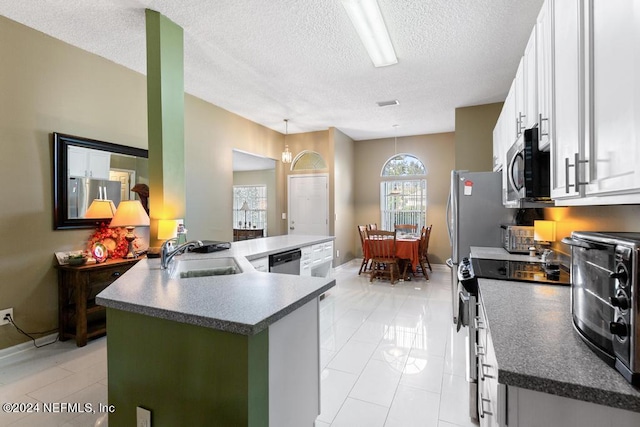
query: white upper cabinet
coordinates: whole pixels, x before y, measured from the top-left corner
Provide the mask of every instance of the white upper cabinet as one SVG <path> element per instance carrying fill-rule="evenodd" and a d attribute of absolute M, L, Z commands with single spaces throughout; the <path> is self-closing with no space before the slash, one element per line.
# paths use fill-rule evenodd
<path fill-rule="evenodd" d="M 536 28 L 534 27 L 527 44 L 523 58 L 524 81 L 523 90 L 524 104 L 521 125 L 523 130 L 531 128 L 538 123 L 537 77 L 536 58 Z"/>
<path fill-rule="evenodd" d="M 535 32 L 536 38 L 536 78 L 537 108 L 537 121 L 539 129 L 539 149 L 542 151 L 549 151 L 552 134 L 551 130 L 552 128 L 551 123 L 553 115 L 553 89 L 552 85 L 553 79 L 553 31 L 552 27 L 553 23 L 553 0 L 546 0 L 543 5 L 537 19 Z"/>
<path fill-rule="evenodd" d="M 557 200 L 581 196 L 585 187 L 579 183 L 584 182 L 584 163 L 587 159 L 583 149 L 584 145 L 584 79 L 581 50 L 583 46 L 582 0 L 561 0 L 553 2 L 553 32 L 553 74 L 554 80 L 553 85 L 554 103 L 553 107 L 554 117 L 551 124 L 554 137 L 551 141 L 551 197 Z"/>
<path fill-rule="evenodd" d="M 526 100 L 525 77 L 525 72 L 524 57 L 522 57 L 519 63 L 514 80 L 515 89 L 514 93 L 515 99 L 515 113 L 516 139 L 521 136 L 526 128 L 526 116 L 525 112 Z"/>
<path fill-rule="evenodd" d="M 588 93 L 590 97 L 590 124 L 588 141 L 589 151 L 589 182 L 585 191 L 587 195 L 606 195 L 640 190 L 640 4 L 637 0 L 631 1 L 590 0 L 591 10 L 586 11 L 592 15 L 589 21 L 591 33 L 590 44 L 587 53 L 591 84 Z"/>

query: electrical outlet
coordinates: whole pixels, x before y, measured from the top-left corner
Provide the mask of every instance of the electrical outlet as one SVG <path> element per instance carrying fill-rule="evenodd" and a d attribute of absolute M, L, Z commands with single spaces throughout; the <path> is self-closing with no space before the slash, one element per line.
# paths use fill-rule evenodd
<path fill-rule="evenodd" d="M 151 412 L 148 410 L 144 408 L 138 406 L 136 409 L 136 426 L 139 427 L 151 427 Z"/>
<path fill-rule="evenodd" d="M 13 320 L 14 317 L 13 312 L 13 308 L 7 308 L 9 309 L 0 310 L 0 325 L 5 325 L 10 323 L 8 319 L 5 318 L 6 315 L 9 314 Z"/>
<path fill-rule="evenodd" d="M 336 251 L 336 257 L 339 258 L 340 257 L 340 253 L 339 249 L 337 250 Z"/>

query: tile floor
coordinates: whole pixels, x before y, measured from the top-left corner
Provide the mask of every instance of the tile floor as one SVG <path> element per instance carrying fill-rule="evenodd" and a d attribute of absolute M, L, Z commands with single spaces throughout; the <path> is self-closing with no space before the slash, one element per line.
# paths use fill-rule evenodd
<path fill-rule="evenodd" d="M 457 334 L 451 322 L 450 272 L 446 266 L 435 266 L 428 282 L 420 278 L 391 286 L 387 280 L 370 283 L 367 276 L 357 276 L 360 260 L 355 260 L 335 269 L 336 285 L 321 302 L 320 322 L 321 334 L 322 391 L 321 398 L 322 412 L 315 423 L 316 427 L 363 426 L 441 427 L 474 426 L 467 417 L 468 397 L 464 358 L 464 332 Z M 91 403 L 94 410 L 107 402 L 106 338 L 90 341 L 86 347 L 78 348 L 70 340 L 39 349 L 32 349 L 0 359 L 0 402 L 66 402 Z M 100 413 L 8 414 L 0 411 L 0 426 L 107 426 L 106 416 Z"/>

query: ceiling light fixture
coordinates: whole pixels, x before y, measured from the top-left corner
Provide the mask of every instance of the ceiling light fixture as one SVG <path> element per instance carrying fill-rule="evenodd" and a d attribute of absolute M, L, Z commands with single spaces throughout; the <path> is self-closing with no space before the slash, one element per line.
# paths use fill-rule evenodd
<path fill-rule="evenodd" d="M 380 107 L 390 106 L 399 105 L 399 101 L 397 100 L 390 100 L 388 101 L 381 101 L 377 102 L 377 105 Z"/>
<path fill-rule="evenodd" d="M 288 128 L 288 119 L 284 119 L 285 125 L 285 148 L 283 152 L 282 151 L 282 156 L 281 158 L 283 163 L 288 164 L 292 162 L 292 153 L 289 149 L 287 142 Z"/>
<path fill-rule="evenodd" d="M 346 10 L 375 67 L 381 67 L 396 64 L 398 61 L 387 29 L 377 2 L 377 0 L 342 0 L 342 3 Z"/>

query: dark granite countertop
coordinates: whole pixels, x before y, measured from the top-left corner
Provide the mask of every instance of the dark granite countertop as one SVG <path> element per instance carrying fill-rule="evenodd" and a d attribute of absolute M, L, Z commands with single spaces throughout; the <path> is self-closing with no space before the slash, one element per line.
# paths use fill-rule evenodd
<path fill-rule="evenodd" d="M 484 305 L 498 363 L 498 381 L 503 384 L 633 411 L 640 412 L 640 389 L 632 386 L 613 368 L 600 359 L 582 340 L 574 329 L 570 309 L 570 286 L 544 285 L 519 282 L 479 279 L 480 296 Z"/>

